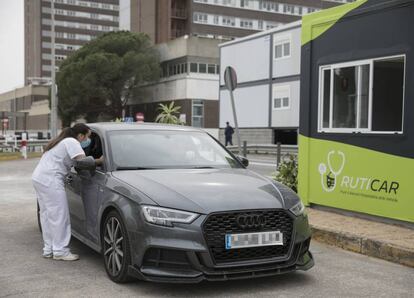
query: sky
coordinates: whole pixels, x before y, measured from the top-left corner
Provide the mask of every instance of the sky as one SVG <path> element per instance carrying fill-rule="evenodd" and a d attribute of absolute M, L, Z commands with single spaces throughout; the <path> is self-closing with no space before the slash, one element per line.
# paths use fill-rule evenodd
<path fill-rule="evenodd" d="M 6 92 L 22 86 L 24 85 L 24 0 L 0 0 L 0 93 Z"/>

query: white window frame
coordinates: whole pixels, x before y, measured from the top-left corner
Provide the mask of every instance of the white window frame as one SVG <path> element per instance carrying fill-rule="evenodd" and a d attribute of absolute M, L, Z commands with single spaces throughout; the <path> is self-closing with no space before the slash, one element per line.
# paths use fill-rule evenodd
<path fill-rule="evenodd" d="M 323 65 L 319 67 L 318 99 L 318 133 L 353 133 L 376 134 L 403 134 L 404 128 L 405 97 L 406 79 L 406 54 L 400 54 L 402 55 L 397 55 L 381 57 L 377 57 L 369 59 L 346 62 L 327 65 Z M 334 69 L 340 68 L 361 66 L 363 65 L 369 65 L 369 88 L 368 121 L 368 128 L 333 128 L 333 115 Z M 404 62 L 403 90 L 402 115 L 402 122 L 401 131 L 372 131 L 372 117 L 374 70 L 374 62 L 393 59 L 395 58 L 403 58 Z M 331 69 L 330 78 L 330 96 L 329 128 L 323 128 L 323 101 L 324 81 L 323 76 L 326 69 Z M 360 116 L 360 94 L 358 94 L 357 103 L 357 127 L 359 126 Z M 359 70 L 358 87 L 358 91 L 360 90 L 361 78 Z"/>
<path fill-rule="evenodd" d="M 272 105 L 272 109 L 273 111 L 288 110 L 291 108 L 291 90 L 290 85 L 274 85 L 273 88 Z M 276 108 L 275 105 L 275 101 L 277 98 L 281 99 L 281 106 L 280 108 Z M 283 98 L 287 98 L 286 97 L 288 98 L 288 106 L 283 106 Z M 289 96 L 285 96 L 279 97 L 281 96 L 276 96 L 278 92 L 281 93 L 287 94 Z"/>
<path fill-rule="evenodd" d="M 277 36 L 274 36 L 273 55 L 273 59 L 276 60 L 280 60 L 287 59 L 291 58 L 292 52 L 292 39 L 291 35 L 287 35 L 279 36 L 275 35 Z M 276 47 L 278 46 L 281 45 L 282 47 L 282 56 L 280 57 L 276 57 Z M 287 43 L 289 43 L 289 55 L 285 55 L 284 45 Z"/>
<path fill-rule="evenodd" d="M 192 107 L 191 110 L 191 126 L 195 125 L 194 124 L 194 118 L 198 118 L 201 119 L 201 127 L 198 128 L 204 128 L 205 126 L 205 110 L 204 112 L 205 106 L 205 101 L 203 100 L 196 99 L 192 99 L 191 102 Z M 194 107 L 197 106 L 201 106 L 202 108 L 202 115 L 200 116 L 194 116 Z M 195 101 L 199 101 L 202 103 L 195 103 Z"/>
<path fill-rule="evenodd" d="M 195 12 L 194 14 L 193 21 L 195 23 L 204 24 L 208 24 L 209 22 L 209 15 L 206 13 L 199 12 Z"/>

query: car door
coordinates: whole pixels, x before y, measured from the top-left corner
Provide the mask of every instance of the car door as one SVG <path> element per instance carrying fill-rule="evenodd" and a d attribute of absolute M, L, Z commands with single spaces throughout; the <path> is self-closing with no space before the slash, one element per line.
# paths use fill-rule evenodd
<path fill-rule="evenodd" d="M 82 181 L 80 176 L 73 167 L 70 172 L 65 179 L 65 187 L 69 209 L 71 225 L 72 230 L 76 231 L 76 232 L 80 233 L 84 230 L 84 226 L 85 216 L 81 194 L 81 181 Z"/>
<path fill-rule="evenodd" d="M 101 204 L 103 191 L 107 176 L 104 163 L 102 166 L 98 166 L 95 171 L 82 171 L 80 174 L 81 181 L 80 182 L 80 194 L 82 203 L 84 218 L 85 216 L 84 225 L 83 236 L 94 243 L 99 245 L 99 227 L 98 212 Z M 99 143 L 100 148 L 96 148 L 87 153 L 97 159 L 103 154 L 104 154 L 102 138 L 95 132 L 93 132 L 93 138 L 94 136 L 93 144 Z"/>
<path fill-rule="evenodd" d="M 83 236 L 94 243 L 98 245 L 99 237 L 99 226 L 98 213 L 102 200 L 103 193 L 104 189 L 103 185 L 104 185 L 106 178 L 105 172 L 98 168 L 90 177 L 84 176 L 81 177 L 81 194 L 83 205 L 84 212 L 85 216 L 85 222 L 84 220 L 85 227 Z"/>

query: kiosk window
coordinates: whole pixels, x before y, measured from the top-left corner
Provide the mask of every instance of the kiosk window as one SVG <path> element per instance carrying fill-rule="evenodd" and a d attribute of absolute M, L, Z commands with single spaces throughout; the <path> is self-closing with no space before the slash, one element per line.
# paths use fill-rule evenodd
<path fill-rule="evenodd" d="M 274 85 L 273 88 L 273 110 L 289 109 L 290 107 L 290 86 L 288 85 Z"/>
<path fill-rule="evenodd" d="M 372 113 L 372 130 L 377 131 L 402 131 L 403 104 L 404 76 L 404 58 L 400 58 L 387 60 L 374 61 L 374 75 Z"/>
<path fill-rule="evenodd" d="M 319 131 L 346 132 L 402 132 L 404 77 L 404 57 L 376 59 L 346 63 L 322 67 L 320 72 Z"/>

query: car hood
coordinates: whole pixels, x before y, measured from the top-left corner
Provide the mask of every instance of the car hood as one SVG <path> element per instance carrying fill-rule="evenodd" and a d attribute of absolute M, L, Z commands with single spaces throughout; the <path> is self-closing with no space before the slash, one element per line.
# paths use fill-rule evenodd
<path fill-rule="evenodd" d="M 213 212 L 235 210 L 262 209 L 271 208 L 283 208 L 284 204 L 283 199 L 276 186 L 267 179 L 253 172 L 246 169 L 178 169 L 171 170 L 168 169 L 164 170 L 148 170 L 126 171 L 116 171 L 112 173 L 114 177 L 121 180 L 145 194 L 160 206 L 190 211 L 207 214 Z"/>

